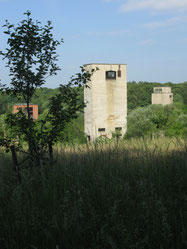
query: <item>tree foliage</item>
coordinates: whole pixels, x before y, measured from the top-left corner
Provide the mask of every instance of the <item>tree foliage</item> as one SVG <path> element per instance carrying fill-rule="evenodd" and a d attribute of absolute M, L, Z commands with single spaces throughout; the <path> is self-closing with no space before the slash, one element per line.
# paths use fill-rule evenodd
<path fill-rule="evenodd" d="M 165 84 L 158 83 L 144 82 L 137 83 L 135 82 L 129 82 L 127 83 L 128 93 L 128 110 L 130 111 L 139 107 L 142 107 L 147 106 L 151 104 L 151 94 L 153 91 L 153 87 L 160 86 L 165 86 Z M 54 96 L 54 94 L 59 90 L 57 89 L 52 89 L 44 87 L 42 88 L 36 89 L 35 94 L 32 98 L 32 103 L 34 104 L 38 104 L 39 110 L 39 114 L 42 114 L 48 107 L 50 97 Z M 187 92 L 187 83 L 182 83 L 174 84 L 170 83 L 171 87 L 172 87 L 172 91 L 174 94 L 174 103 L 183 103 L 187 106 L 187 98 L 186 100 Z M 12 96 L 4 94 L 4 95 L 0 94 L 0 115 L 8 111 L 6 110 L 11 110 L 12 104 L 16 103 L 16 99 Z M 83 100 L 83 88 L 77 88 L 77 92 L 78 91 L 80 96 L 80 100 Z M 20 102 L 24 102 L 24 100 L 20 98 Z"/>
<path fill-rule="evenodd" d="M 24 14 L 28 17 L 16 26 L 12 24 L 11 26 L 7 20 L 5 26 L 7 30 L 3 33 L 9 35 L 8 44 L 9 46 L 5 52 L 1 52 L 3 59 L 7 59 L 7 66 L 9 69 L 11 78 L 10 87 L 6 87 L 5 85 L 1 85 L 2 92 L 17 98 L 18 99 L 23 99 L 27 106 L 27 115 L 20 110 L 17 114 L 8 113 L 5 121 L 12 130 L 12 138 L 19 137 L 19 140 L 28 142 L 29 151 L 29 159 L 31 163 L 40 165 L 41 160 L 48 160 L 48 155 L 51 160 L 53 156 L 52 145 L 58 141 L 60 134 L 70 120 L 77 118 L 85 103 L 80 99 L 78 90 L 89 81 L 91 76 L 95 70 L 94 69 L 89 72 L 85 71 L 84 67 L 81 67 L 81 72 L 72 77 L 70 81 L 67 85 L 61 85 L 55 93 L 48 101 L 48 105 L 44 116 L 37 121 L 33 121 L 31 116 L 29 107 L 32 99 L 45 82 L 46 77 L 49 76 L 55 75 L 59 69 L 56 63 L 58 57 L 56 53 L 57 46 L 61 44 L 62 41 L 55 40 L 51 32 L 52 28 L 50 21 L 43 28 L 38 21 L 34 22 L 30 16 L 32 14 L 28 11 Z"/>
<path fill-rule="evenodd" d="M 167 83 L 163 84 L 154 82 L 140 82 L 136 83 L 135 81 L 131 82 L 128 82 L 127 85 L 128 92 L 127 96 L 128 100 L 128 110 L 132 110 L 141 107 L 147 106 L 151 104 L 151 95 L 153 92 L 153 88 L 156 87 L 160 86 L 162 87 L 166 86 L 170 86 L 174 95 L 174 103 L 178 102 L 183 103 L 187 106 L 187 82 L 175 84 L 171 83 Z"/>
<path fill-rule="evenodd" d="M 127 119 L 128 121 L 128 127 L 126 135 L 127 138 L 136 137 L 154 136 L 158 135 L 158 136 L 162 135 L 171 136 L 183 136 L 181 137 L 187 136 L 187 109 L 184 105 L 179 103 L 179 104 L 168 105 L 164 106 L 160 105 L 150 105 L 146 107 L 140 107 L 136 109 L 129 114 Z"/>
<path fill-rule="evenodd" d="M 54 39 L 51 32 L 52 28 L 50 20 L 43 28 L 39 21 L 34 22 L 30 16 L 32 14 L 28 11 L 24 14 L 27 18 L 21 21 L 21 23 L 16 26 L 9 23 L 6 19 L 6 23 L 4 26 L 7 30 L 3 32 L 9 36 L 7 43 L 8 47 L 5 52 L 0 51 L 3 58 L 7 60 L 6 66 L 9 68 L 11 80 L 11 87 L 5 89 L 14 95 L 23 98 L 26 103 L 29 103 L 31 99 L 35 92 L 36 88 L 41 87 L 45 82 L 46 77 L 49 76 L 55 75 L 59 68 L 56 63 L 58 57 L 56 53 L 56 49 L 58 45 L 60 45 L 62 41 L 58 41 Z"/>

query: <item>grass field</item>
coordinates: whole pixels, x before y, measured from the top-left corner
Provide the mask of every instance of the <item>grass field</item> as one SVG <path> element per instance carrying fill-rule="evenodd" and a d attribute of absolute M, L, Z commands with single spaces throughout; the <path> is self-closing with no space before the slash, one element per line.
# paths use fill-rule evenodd
<path fill-rule="evenodd" d="M 0 157 L 0 249 L 126 249 L 187 249 L 187 142 L 183 140 L 162 138 L 149 140 L 127 140 L 117 143 L 112 142 L 107 144 L 103 143 L 77 146 L 57 146 L 55 150 L 57 161 L 54 167 L 46 166 L 42 168 L 25 169 L 21 170 L 22 182 L 19 183 L 11 164 L 11 159 L 2 150 Z"/>

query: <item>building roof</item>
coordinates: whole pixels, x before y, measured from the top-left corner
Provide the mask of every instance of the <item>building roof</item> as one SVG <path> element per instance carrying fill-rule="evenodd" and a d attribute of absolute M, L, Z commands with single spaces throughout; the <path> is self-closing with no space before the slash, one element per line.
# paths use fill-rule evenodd
<path fill-rule="evenodd" d="M 126 65 L 128 64 L 118 63 L 87 63 L 89 64 L 85 64 L 82 66 L 93 65 Z"/>
<path fill-rule="evenodd" d="M 21 103 L 17 104 L 14 104 L 14 106 L 21 106 L 19 105 L 27 106 L 27 104 L 25 103 Z M 32 105 L 39 106 L 36 104 L 31 104 L 31 103 L 28 105 Z"/>

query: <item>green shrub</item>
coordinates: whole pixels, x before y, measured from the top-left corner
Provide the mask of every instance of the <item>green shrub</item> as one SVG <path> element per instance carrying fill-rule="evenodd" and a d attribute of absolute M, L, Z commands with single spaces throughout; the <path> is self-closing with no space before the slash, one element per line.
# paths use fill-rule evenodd
<path fill-rule="evenodd" d="M 160 105 L 152 105 L 145 107 L 139 108 L 133 111 L 128 115 L 127 119 L 128 125 L 127 124 L 128 129 L 125 138 L 151 136 L 155 134 L 163 134 L 167 136 L 185 136 L 186 132 L 187 124 L 186 118 L 187 116 L 186 112 L 186 108 L 183 104 L 179 103 L 179 104 L 168 105 L 164 106 Z"/>

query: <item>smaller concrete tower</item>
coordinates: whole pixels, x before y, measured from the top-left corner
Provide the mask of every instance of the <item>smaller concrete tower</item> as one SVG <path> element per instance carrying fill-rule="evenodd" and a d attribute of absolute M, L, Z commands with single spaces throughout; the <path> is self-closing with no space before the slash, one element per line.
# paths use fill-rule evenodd
<path fill-rule="evenodd" d="M 154 87 L 154 93 L 152 93 L 152 104 L 159 104 L 166 105 L 173 104 L 173 93 L 171 93 L 171 87 Z"/>

